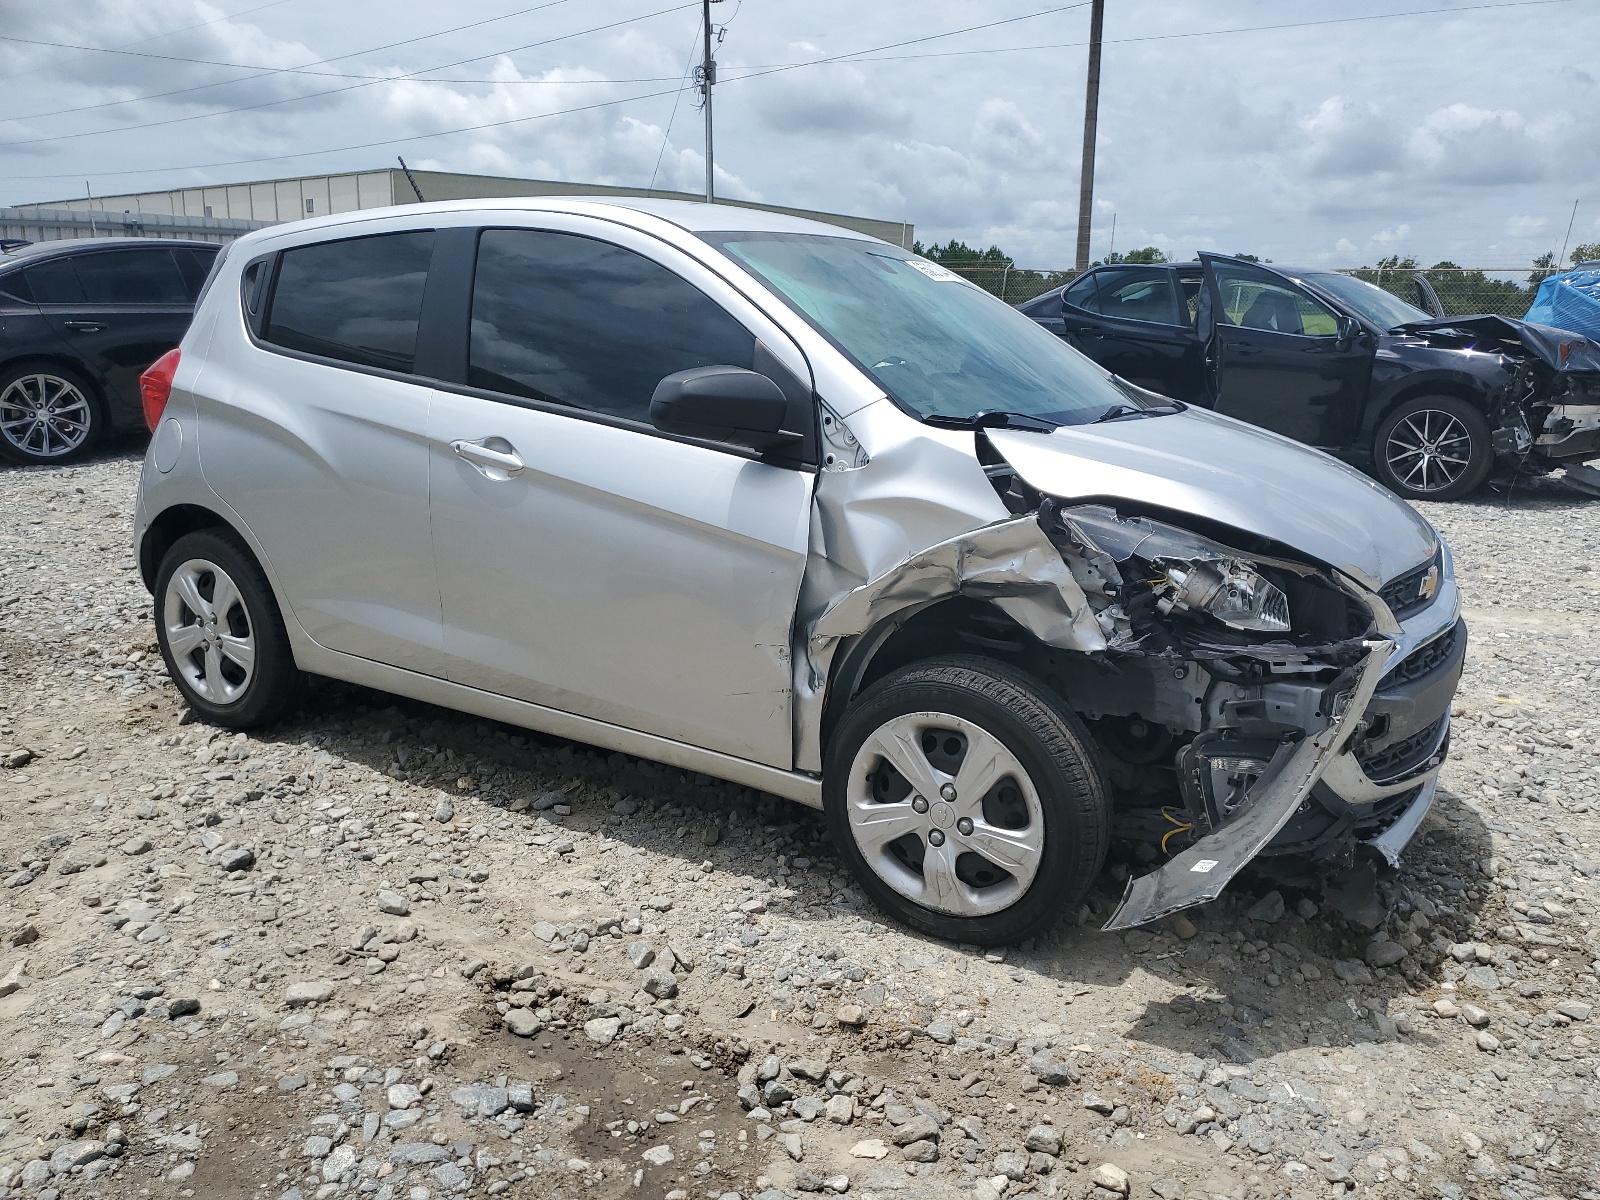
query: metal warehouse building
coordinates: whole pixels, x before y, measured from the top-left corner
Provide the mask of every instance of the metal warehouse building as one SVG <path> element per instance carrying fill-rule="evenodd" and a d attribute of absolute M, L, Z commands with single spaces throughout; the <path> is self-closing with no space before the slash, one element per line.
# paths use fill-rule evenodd
<path fill-rule="evenodd" d="M 108 235 L 181 237 L 226 242 L 258 227 L 309 217 L 416 202 L 420 196 L 428 201 L 556 195 L 607 197 L 650 197 L 696 201 L 702 197 L 682 192 L 416 170 L 410 172 L 416 188 L 402 169 L 386 169 L 35 203 L 0 209 L 0 238 L 20 238 L 32 241 Z M 913 244 L 913 224 L 740 201 L 718 200 L 722 204 L 777 212 L 839 225 L 908 248 Z"/>

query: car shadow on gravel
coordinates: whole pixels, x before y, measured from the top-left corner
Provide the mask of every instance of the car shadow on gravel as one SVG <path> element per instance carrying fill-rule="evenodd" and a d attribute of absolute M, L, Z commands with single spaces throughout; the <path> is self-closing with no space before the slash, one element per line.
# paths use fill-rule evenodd
<path fill-rule="evenodd" d="M 1502 891 L 1479 869 L 1492 855 L 1489 831 L 1479 814 L 1441 786 L 1432 813 L 1394 870 L 1364 847 L 1349 867 L 1320 877 L 1289 862 L 1246 870 L 1216 902 L 1118 937 L 1087 928 L 1057 930 L 1042 950 L 1018 963 L 1047 976 L 1097 987 L 1127 983 L 1142 972 L 1159 997 L 1131 1001 L 1113 1032 L 1182 1055 L 1243 1064 L 1298 1048 L 1374 1047 L 1404 1036 L 1430 1036 L 1408 1017 L 1439 992 L 1450 951 L 1474 940 L 1474 926 L 1505 920 Z M 1090 896 L 1091 904 L 1114 907 L 1113 892 Z"/>
<path fill-rule="evenodd" d="M 1442 787 L 1432 813 L 1395 872 L 1365 849 L 1345 870 L 1317 875 L 1292 861 L 1246 872 L 1216 902 L 1144 928 L 1113 936 L 1098 929 L 1119 899 L 1132 860 L 1113 858 L 1082 906 L 1037 937 L 1004 952 L 1014 982 L 1045 984 L 1064 999 L 1109 988 L 1130 988 L 1117 1033 L 1182 1054 L 1244 1062 L 1304 1045 L 1347 1046 L 1393 1040 L 1404 999 L 1431 992 L 1449 947 L 1471 940 L 1472 927 L 1501 895 L 1477 867 L 1490 856 L 1489 832 L 1478 814 Z M 890 922 L 847 884 L 820 812 L 695 774 L 343 683 L 318 679 L 309 686 L 299 713 L 266 739 L 296 740 L 315 733 L 323 748 L 374 769 L 517 814 L 534 797 L 562 791 L 571 813 L 524 811 L 523 818 L 605 836 L 695 868 L 708 859 L 782 901 L 786 916 L 823 922 L 847 915 L 886 924 L 894 936 L 883 948 L 911 960 L 940 953 L 979 957 L 981 950 L 938 942 Z M 1068 1007 L 1056 1019 L 1070 1024 Z"/>

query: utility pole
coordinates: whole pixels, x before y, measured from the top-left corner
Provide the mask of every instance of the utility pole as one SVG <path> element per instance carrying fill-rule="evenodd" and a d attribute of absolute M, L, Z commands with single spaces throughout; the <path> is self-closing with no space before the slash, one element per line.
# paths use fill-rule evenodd
<path fill-rule="evenodd" d="M 713 47 L 710 5 L 721 0 L 702 0 L 703 18 L 703 61 L 697 73 L 703 100 L 706 177 L 705 186 L 705 201 L 709 204 L 715 202 L 714 187 L 714 168 L 712 91 L 715 80 L 716 65 L 713 56 Z"/>
<path fill-rule="evenodd" d="M 1571 234 L 1579 201 L 1575 199 L 1566 234 L 1563 241 L 1561 250 L 1556 262 L 1556 266 L 1559 270 L 1564 259 Z"/>
<path fill-rule="evenodd" d="M 1087 77 L 1076 255 L 1076 269 L 1080 272 L 1086 270 L 1089 264 L 1098 99 L 1100 76 L 1104 0 L 1092 0 L 1090 38 Z"/>

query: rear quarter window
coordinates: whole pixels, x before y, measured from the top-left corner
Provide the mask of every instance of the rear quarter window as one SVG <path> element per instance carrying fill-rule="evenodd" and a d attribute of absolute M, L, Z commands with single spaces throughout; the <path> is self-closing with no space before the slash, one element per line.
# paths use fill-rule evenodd
<path fill-rule="evenodd" d="M 164 248 L 141 248 L 137 249 L 100 251 L 76 256 L 73 261 L 87 303 L 97 304 L 181 305 L 192 302 L 194 293 L 189 291 L 172 250 Z"/>
<path fill-rule="evenodd" d="M 298 247 L 282 253 L 266 316 L 262 340 L 281 347 L 347 363 L 409 373 L 413 368 L 423 298 L 435 236 L 431 230 L 377 235 Z"/>
<path fill-rule="evenodd" d="M 85 296 L 71 257 L 64 257 L 29 265 L 24 270 L 25 279 L 32 292 L 35 302 L 42 304 L 83 304 Z"/>

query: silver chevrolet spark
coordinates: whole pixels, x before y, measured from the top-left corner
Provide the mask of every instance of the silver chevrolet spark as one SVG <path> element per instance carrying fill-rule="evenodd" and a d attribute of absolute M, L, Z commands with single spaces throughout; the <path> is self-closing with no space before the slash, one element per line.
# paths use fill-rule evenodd
<path fill-rule="evenodd" d="M 1115 837 L 1150 847 L 1108 927 L 1129 927 L 1213 898 L 1256 855 L 1295 853 L 1337 865 L 1365 842 L 1393 862 L 1431 806 L 1466 644 L 1448 547 L 1408 505 L 1335 460 L 1264 431 L 1133 388 L 958 276 L 897 247 L 838 228 L 729 206 L 555 198 L 410 206 L 273 227 L 232 243 L 210 279 L 186 338 L 142 380 L 152 438 L 140 481 L 135 539 L 166 665 L 185 699 L 208 722 L 248 728 L 279 716 L 303 672 L 330 676 L 705 773 L 822 809 L 841 853 L 873 901 L 916 929 L 968 943 L 997 944 L 1024 938 L 1082 898 Z"/>

